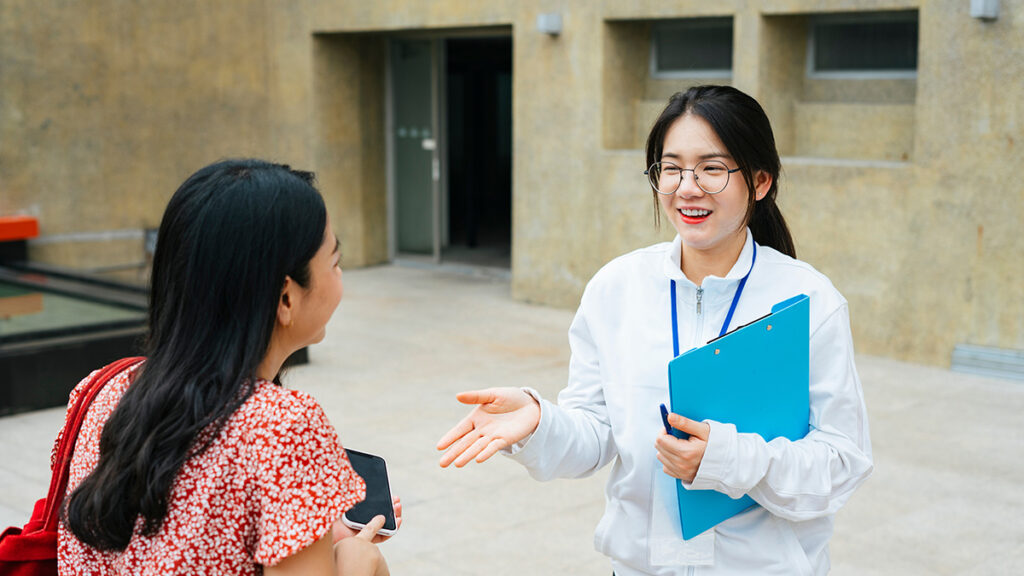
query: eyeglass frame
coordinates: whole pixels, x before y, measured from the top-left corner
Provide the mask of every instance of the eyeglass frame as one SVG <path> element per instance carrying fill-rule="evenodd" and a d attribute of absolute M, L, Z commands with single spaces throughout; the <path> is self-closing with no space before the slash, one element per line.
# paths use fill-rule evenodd
<path fill-rule="evenodd" d="M 677 186 L 673 191 L 666 193 L 657 188 L 650 178 L 650 172 L 655 165 L 664 164 L 668 164 L 674 166 L 680 170 L 680 173 L 688 171 L 692 173 L 696 185 L 704 192 L 711 195 L 718 194 L 727 188 L 731 174 L 740 171 L 742 168 L 729 169 L 726 163 L 713 159 L 699 161 L 693 169 L 686 169 L 671 161 L 662 161 L 651 164 L 643 173 L 647 178 L 649 184 L 656 193 L 663 196 L 670 196 L 676 194 L 684 179 L 681 173 Z M 726 170 L 727 176 L 724 184 L 721 189 L 714 192 L 707 190 L 700 184 L 699 179 L 696 174 L 696 169 L 703 164 L 708 164 L 711 163 L 717 163 L 722 165 Z"/>

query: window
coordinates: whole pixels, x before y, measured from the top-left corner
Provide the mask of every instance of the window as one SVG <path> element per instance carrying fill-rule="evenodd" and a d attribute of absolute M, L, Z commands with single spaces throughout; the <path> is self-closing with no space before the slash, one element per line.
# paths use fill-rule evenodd
<path fill-rule="evenodd" d="M 658 78 L 689 77 L 731 77 L 732 71 L 733 20 L 730 16 L 720 18 L 698 18 L 655 22 L 652 27 L 651 70 L 652 76 Z"/>
<path fill-rule="evenodd" d="M 865 13 L 842 15 L 821 15 L 813 17 L 811 21 L 808 56 L 808 75 L 819 77 L 912 77 L 916 76 L 918 36 L 918 11 L 899 11 L 895 12 Z"/>

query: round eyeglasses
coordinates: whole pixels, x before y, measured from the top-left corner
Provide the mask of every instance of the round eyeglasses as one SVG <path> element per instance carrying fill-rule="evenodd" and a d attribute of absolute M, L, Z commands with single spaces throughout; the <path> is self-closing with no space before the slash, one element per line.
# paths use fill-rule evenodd
<path fill-rule="evenodd" d="M 716 194 L 725 189 L 729 182 L 730 173 L 739 172 L 740 168 L 730 169 L 722 162 L 715 160 L 706 160 L 698 163 L 693 169 L 684 169 L 671 162 L 657 162 L 651 165 L 644 173 L 647 177 L 652 188 L 658 193 L 664 195 L 670 195 L 675 194 L 681 184 L 686 171 L 692 172 L 697 186 L 707 194 Z"/>

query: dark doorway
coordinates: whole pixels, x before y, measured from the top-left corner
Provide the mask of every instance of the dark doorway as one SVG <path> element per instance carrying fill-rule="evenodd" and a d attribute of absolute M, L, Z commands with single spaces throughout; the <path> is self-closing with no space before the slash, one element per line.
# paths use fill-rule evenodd
<path fill-rule="evenodd" d="M 448 183 L 445 213 L 447 223 L 442 255 L 444 261 L 486 266 L 509 268 L 511 259 L 512 124 L 512 41 L 510 37 L 489 37 L 485 38 L 454 38 L 445 41 L 446 125 L 448 136 Z"/>

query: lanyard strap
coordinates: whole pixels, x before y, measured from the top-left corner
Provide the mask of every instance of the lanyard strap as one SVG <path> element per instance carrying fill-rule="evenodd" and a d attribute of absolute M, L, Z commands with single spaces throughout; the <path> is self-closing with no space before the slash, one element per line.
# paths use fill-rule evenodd
<path fill-rule="evenodd" d="M 753 268 L 756 258 L 757 245 L 754 241 L 753 248 L 752 261 L 747 273 L 740 281 L 736 290 L 726 317 L 719 334 L 720 337 L 726 334 L 735 310 L 748 278 Z M 676 285 L 675 280 L 670 280 L 670 290 L 672 321 L 673 345 L 674 358 L 679 356 L 679 342 L 678 335 Z"/>

